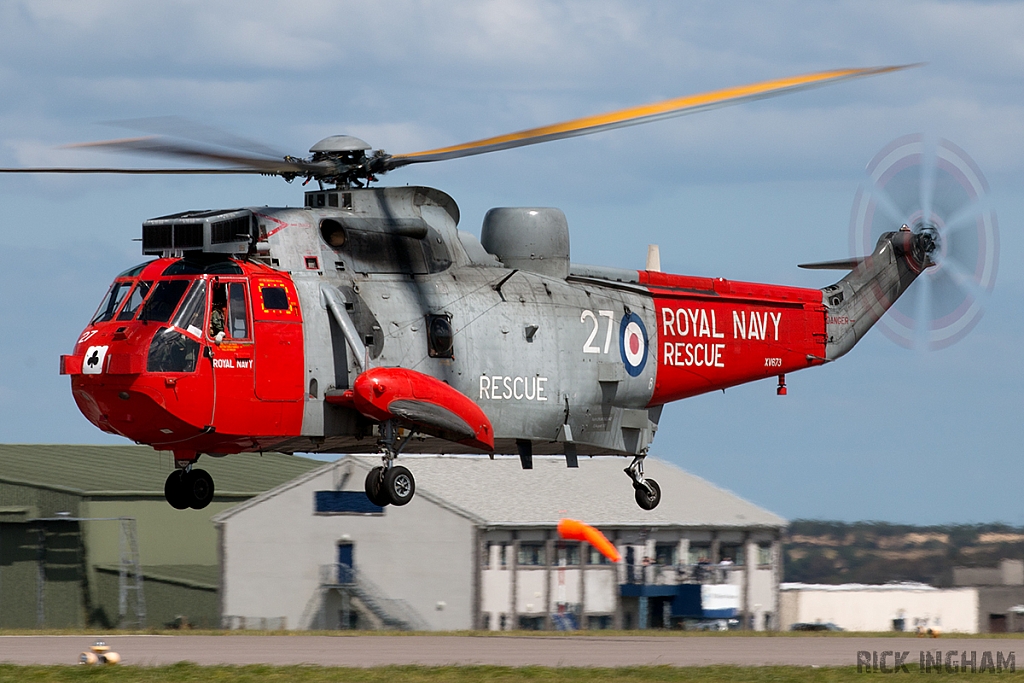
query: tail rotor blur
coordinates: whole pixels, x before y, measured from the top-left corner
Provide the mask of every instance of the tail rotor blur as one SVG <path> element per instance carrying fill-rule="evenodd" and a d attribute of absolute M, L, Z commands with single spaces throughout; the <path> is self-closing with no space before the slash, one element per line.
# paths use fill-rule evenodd
<path fill-rule="evenodd" d="M 960 340 L 976 326 L 983 314 L 982 302 L 994 287 L 998 263 L 999 240 L 996 217 L 987 200 L 988 186 L 983 174 L 966 152 L 947 140 L 929 140 L 919 133 L 896 139 L 881 150 L 867 166 L 868 178 L 857 192 L 851 217 L 850 234 L 851 255 L 857 256 L 870 253 L 880 235 L 907 225 L 916 234 L 930 234 L 936 244 L 928 259 L 933 263 L 877 324 L 884 334 L 906 348 L 942 349 Z"/>

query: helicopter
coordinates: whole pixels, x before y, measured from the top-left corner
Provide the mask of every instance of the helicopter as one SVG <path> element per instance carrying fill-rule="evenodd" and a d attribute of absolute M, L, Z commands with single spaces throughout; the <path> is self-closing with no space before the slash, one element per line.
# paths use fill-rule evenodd
<path fill-rule="evenodd" d="M 638 506 L 651 511 L 661 500 L 661 488 L 642 467 L 666 403 L 774 376 L 784 396 L 786 374 L 831 362 L 848 353 L 921 273 L 935 264 L 941 237 L 925 222 L 884 233 L 865 257 L 807 264 L 803 267 L 850 271 L 832 286 L 812 289 L 663 273 L 653 245 L 644 271 L 571 262 L 568 221 L 560 209 L 545 207 L 500 207 L 487 211 L 479 238 L 459 229 L 460 213 L 455 200 L 438 188 L 374 186 L 381 176 L 405 166 L 453 159 L 609 130 L 907 68 L 887 66 L 819 72 L 693 95 L 423 152 L 392 155 L 350 135 L 333 135 L 314 144 L 308 157 L 276 156 L 235 139 L 212 144 L 149 135 L 76 146 L 225 164 L 221 168 L 6 168 L 4 173 L 264 174 L 312 183 L 300 208 L 253 207 L 181 212 L 144 221 L 141 252 L 153 258 L 118 275 L 70 353 L 59 358 L 79 410 L 100 429 L 173 454 L 175 467 L 165 482 L 165 498 L 176 509 L 204 509 L 214 497 L 215 482 L 196 460 L 242 452 L 381 453 L 382 461 L 365 478 L 365 494 L 375 506 L 405 505 L 415 497 L 415 475 L 396 461 L 402 453 L 518 455 L 523 469 L 531 469 L 534 455 L 562 455 L 568 468 L 578 467 L 580 455 L 616 455 L 632 458 L 626 469 Z"/>

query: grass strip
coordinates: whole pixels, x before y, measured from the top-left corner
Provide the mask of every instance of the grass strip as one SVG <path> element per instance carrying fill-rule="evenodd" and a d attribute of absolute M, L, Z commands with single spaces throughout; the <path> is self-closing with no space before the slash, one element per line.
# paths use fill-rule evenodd
<path fill-rule="evenodd" d="M 162 629 L 104 630 L 86 629 L 0 629 L 0 636 L 81 636 L 87 638 L 110 638 L 127 635 L 232 636 L 291 636 L 295 637 L 316 636 L 346 637 L 369 636 L 413 637 L 422 636 L 557 638 L 625 637 L 710 638 L 891 638 L 914 638 L 916 634 L 909 632 L 885 631 L 881 632 L 829 631 L 692 631 L 659 629 L 637 630 L 588 630 L 566 631 L 523 630 L 501 631 L 440 631 L 418 632 L 393 630 L 373 631 L 345 630 L 280 630 L 276 631 L 252 630 Z M 949 632 L 938 638 L 919 638 L 923 646 L 939 643 L 944 639 L 996 639 L 1017 640 L 1024 639 L 1024 632 L 972 634 Z"/>
<path fill-rule="evenodd" d="M 831 683 L 864 682 L 865 673 L 858 673 L 855 667 L 819 668 L 786 666 L 754 667 L 721 666 L 676 668 L 667 666 L 607 668 L 464 666 L 426 667 L 418 666 L 399 666 L 360 668 L 302 666 L 200 666 L 189 662 L 161 667 L 110 666 L 26 666 L 0 665 L 0 683 L 118 683 L 130 681 L 144 683 L 470 683 L 616 683 Z M 963 674 L 928 673 L 928 681 L 965 680 Z M 1024 671 L 999 673 L 996 680 L 1010 682 L 1024 681 Z"/>

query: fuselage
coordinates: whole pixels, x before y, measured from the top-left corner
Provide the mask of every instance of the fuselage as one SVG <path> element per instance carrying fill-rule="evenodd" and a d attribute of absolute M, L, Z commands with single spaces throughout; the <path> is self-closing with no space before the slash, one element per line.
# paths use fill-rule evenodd
<path fill-rule="evenodd" d="M 664 403 L 824 363 L 835 321 L 820 290 L 572 264 L 563 278 L 541 269 L 509 268 L 457 227 L 458 211 L 448 195 L 422 187 L 325 192 L 308 194 L 306 208 L 248 208 L 252 237 L 247 254 L 190 253 L 169 243 L 162 256 L 118 276 L 102 306 L 62 364 L 82 413 L 100 428 L 167 451 L 219 454 L 253 450 L 375 452 L 376 423 L 339 398 L 367 368 L 404 367 L 440 380 L 478 404 L 493 425 L 495 453 L 516 453 L 517 442 L 530 441 L 534 453 L 563 453 L 568 442 L 581 454 L 641 454 L 651 444 Z M 406 452 L 480 452 L 475 448 L 427 435 L 410 441 Z"/>

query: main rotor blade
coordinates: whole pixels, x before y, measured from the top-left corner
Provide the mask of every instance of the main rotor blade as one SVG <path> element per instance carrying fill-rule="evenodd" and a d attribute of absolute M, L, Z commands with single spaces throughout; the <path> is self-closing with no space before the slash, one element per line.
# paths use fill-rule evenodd
<path fill-rule="evenodd" d="M 26 168 L 0 168 L 0 173 L 61 174 L 151 174 L 155 175 L 172 174 L 238 174 L 271 175 L 272 172 L 255 169 L 233 168 L 133 168 L 76 167 L 30 167 Z"/>
<path fill-rule="evenodd" d="M 285 157 L 285 153 L 270 147 L 264 143 L 246 138 L 210 125 L 190 120 L 186 118 L 174 115 L 109 121 L 105 125 L 133 130 L 152 135 L 157 135 L 203 143 L 216 147 L 221 147 L 263 156 L 277 160 Z"/>
<path fill-rule="evenodd" d="M 799 91 L 854 78 L 887 73 L 918 65 L 905 65 L 828 71 L 772 80 L 708 92 L 581 118 L 453 146 L 393 156 L 386 160 L 386 170 L 410 164 L 447 160 L 589 134 L 697 112 L 744 102 L 772 97 L 785 93 Z"/>
<path fill-rule="evenodd" d="M 192 159 L 234 164 L 240 167 L 268 173 L 286 173 L 301 174 L 325 171 L 322 165 L 310 163 L 297 159 L 283 159 L 278 160 L 214 150 L 156 136 L 140 137 L 73 144 L 66 147 L 77 149 L 100 149 L 106 151 L 121 151 L 133 153 L 166 157 L 182 157 Z"/>

